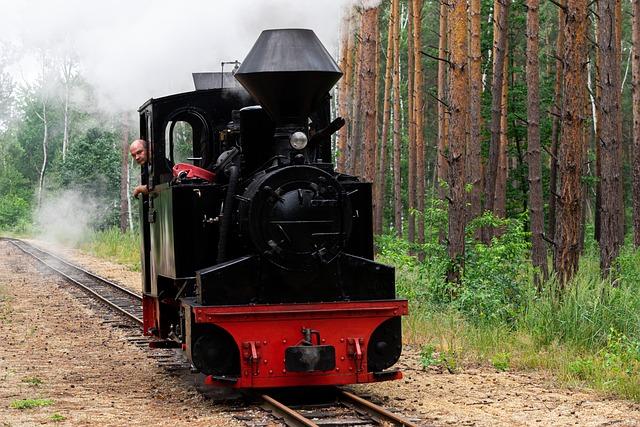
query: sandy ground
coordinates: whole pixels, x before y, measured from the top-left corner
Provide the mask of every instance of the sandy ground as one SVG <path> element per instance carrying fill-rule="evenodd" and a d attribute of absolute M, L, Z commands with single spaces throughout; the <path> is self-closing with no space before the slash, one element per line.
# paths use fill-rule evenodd
<path fill-rule="evenodd" d="M 99 324 L 80 320 L 92 314 L 65 291 L 55 280 L 41 278 L 28 260 L 4 243 L 0 244 L 0 336 L 7 336 L 0 348 L 0 419 L 7 425 L 28 425 L 52 422 L 50 416 L 56 412 L 66 417 L 68 425 L 187 425 L 235 425 L 229 414 L 213 415 L 221 409 L 205 401 L 191 388 L 162 372 L 140 351 L 123 341 L 122 332 Z M 558 425 L 567 426 L 640 426 L 640 405 L 627 401 L 608 399 L 587 391 L 569 390 L 555 386 L 552 377 L 538 372 L 498 372 L 490 368 L 461 368 L 454 374 L 435 369 L 425 371 L 421 368 L 417 349 L 406 347 L 399 365 L 406 375 L 401 381 L 353 387 L 408 416 L 416 415 L 428 425 L 519 426 Z M 106 277 L 140 291 L 140 274 L 130 272 L 118 265 L 102 261 L 68 249 L 64 254 L 68 259 Z M 12 400 L 44 396 L 55 401 L 50 407 L 20 411 L 8 408 Z M 43 385 L 35 387 L 21 381 L 33 376 L 43 379 Z"/>
<path fill-rule="evenodd" d="M 154 361 L 125 340 L 125 333 L 118 329 L 100 324 L 99 318 L 65 290 L 68 285 L 54 278 L 41 275 L 31 260 L 6 242 L 0 242 L 0 394 L 0 426 L 28 426 L 46 424 L 77 426 L 131 426 L 148 425 L 195 426 L 227 426 L 242 425 L 227 414 L 221 414 L 220 408 L 202 398 L 193 388 L 155 366 Z M 22 410 L 10 408 L 11 404 L 19 399 L 51 399 L 51 406 Z M 42 383 L 32 386 L 28 381 Z"/>

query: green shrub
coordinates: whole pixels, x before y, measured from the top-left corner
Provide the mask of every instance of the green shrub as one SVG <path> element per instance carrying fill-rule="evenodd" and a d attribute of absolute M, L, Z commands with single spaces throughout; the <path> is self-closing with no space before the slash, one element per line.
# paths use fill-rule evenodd
<path fill-rule="evenodd" d="M 39 407 L 49 406 L 53 404 L 53 400 L 47 399 L 35 398 L 37 399 L 25 399 L 12 401 L 10 405 L 11 408 L 21 410 L 34 408 Z"/>
<path fill-rule="evenodd" d="M 510 365 L 510 353 L 501 352 L 496 354 L 491 358 L 491 362 L 494 368 L 502 372 L 508 370 Z"/>

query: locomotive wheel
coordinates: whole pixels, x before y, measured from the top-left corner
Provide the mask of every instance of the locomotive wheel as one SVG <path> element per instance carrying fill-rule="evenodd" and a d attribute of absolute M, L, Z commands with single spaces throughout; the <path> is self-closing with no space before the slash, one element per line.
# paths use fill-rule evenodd
<path fill-rule="evenodd" d="M 192 361 L 194 365 L 199 371 L 208 375 L 240 376 L 240 358 L 239 351 L 235 342 L 230 334 L 221 328 L 211 326 L 200 332 L 194 342 L 191 352 Z"/>

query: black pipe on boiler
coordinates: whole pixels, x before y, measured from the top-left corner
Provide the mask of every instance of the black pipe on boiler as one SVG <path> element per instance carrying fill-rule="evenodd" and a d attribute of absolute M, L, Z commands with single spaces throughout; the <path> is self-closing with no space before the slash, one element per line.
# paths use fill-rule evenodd
<path fill-rule="evenodd" d="M 233 203 L 240 173 L 239 165 L 231 165 L 228 170 L 230 177 L 224 202 L 221 225 L 220 226 L 218 248 L 217 263 L 221 263 L 224 262 L 226 257 L 227 237 L 231 224 L 233 207 Z"/>

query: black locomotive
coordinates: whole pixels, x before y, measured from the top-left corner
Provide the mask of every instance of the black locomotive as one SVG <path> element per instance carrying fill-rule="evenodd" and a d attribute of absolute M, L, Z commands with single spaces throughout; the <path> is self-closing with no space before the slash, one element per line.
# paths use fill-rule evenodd
<path fill-rule="evenodd" d="M 193 76 L 204 81 L 208 88 L 147 101 L 140 109 L 140 137 L 149 142 L 148 185 L 150 192 L 142 205 L 144 305 L 145 333 L 182 346 L 195 367 L 209 376 L 211 382 L 241 388 L 354 383 L 399 378 L 401 373 L 387 370 L 399 359 L 401 348 L 400 316 L 407 313 L 407 301 L 395 299 L 394 269 L 373 261 L 371 184 L 335 171 L 331 158 L 331 136 L 345 123 L 342 118 L 330 121 L 329 91 L 343 73 L 311 30 L 265 30 L 234 75 L 240 86 L 224 72 Z M 192 145 L 188 163 L 178 163 L 176 125 L 189 126 Z"/>

